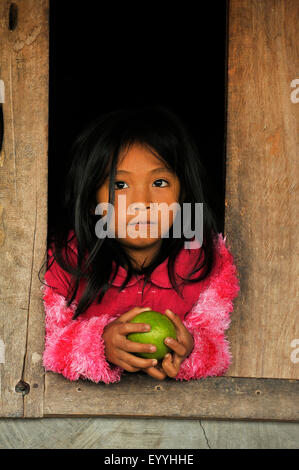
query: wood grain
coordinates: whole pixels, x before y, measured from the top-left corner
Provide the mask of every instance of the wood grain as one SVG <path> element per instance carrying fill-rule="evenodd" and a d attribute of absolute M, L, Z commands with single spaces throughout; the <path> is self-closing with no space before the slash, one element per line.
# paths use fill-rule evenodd
<path fill-rule="evenodd" d="M 85 417 L 76 418 L 63 416 L 58 418 L 22 419 L 0 419 L 0 449 L 114 449 L 138 449 L 195 449 L 200 460 L 200 449 L 298 449 L 299 435 L 299 423 L 268 422 L 211 420 L 167 419 L 159 418 L 145 419 L 132 417 L 128 418 L 111 417 L 107 418 L 95 417 L 97 418 Z"/>
<path fill-rule="evenodd" d="M 5 84 L 5 102 L 3 106 L 5 124 L 4 147 L 0 157 L 0 269 L 1 283 L 0 326 L 1 356 L 0 360 L 1 400 L 0 417 L 96 416 L 189 418 L 298 421 L 298 381 L 281 379 L 298 378 L 298 365 L 290 361 L 292 339 L 299 338 L 297 308 L 298 243 L 296 237 L 296 161 L 298 126 L 298 105 L 290 101 L 290 83 L 297 76 L 298 44 L 295 18 L 299 15 L 296 0 L 277 1 L 231 0 L 229 7 L 228 120 L 226 221 L 225 230 L 240 272 L 241 294 L 235 305 L 232 325 L 228 333 L 235 361 L 226 376 L 179 383 L 170 378 L 160 383 L 141 373 L 124 375 L 120 383 L 107 385 L 84 381 L 70 382 L 59 374 L 45 373 L 42 364 L 44 341 L 44 316 L 38 271 L 46 256 L 47 220 L 48 79 L 49 28 L 48 17 L 49 0 L 17 0 L 18 15 L 15 29 L 8 31 L 9 0 L 0 2 L 0 78 Z M 27 383 L 30 388 L 29 393 L 21 392 Z"/>
<path fill-rule="evenodd" d="M 0 4 L 0 38 L 1 42 L 0 59 L 0 78 L 5 83 L 5 101 L 3 105 L 4 123 L 4 139 L 0 162 L 0 180 L 1 196 L 0 201 L 2 217 L 1 224 L 0 268 L 1 286 L 0 324 L 0 335 L 5 345 L 5 364 L 0 364 L 1 382 L 1 404 L 0 415 L 5 417 L 42 416 L 44 372 L 41 361 L 42 357 L 44 332 L 43 321 L 44 315 L 38 273 L 46 252 L 47 224 L 47 159 L 48 137 L 48 0 L 19 0 L 14 2 L 17 8 L 17 21 L 13 30 L 9 30 L 9 10 L 11 2 L 3 0 Z M 30 393 L 25 395 L 19 387 L 19 392 L 14 388 L 20 380 L 30 385 Z"/>
<path fill-rule="evenodd" d="M 109 384 L 97 384 L 84 380 L 73 382 L 67 380 L 61 375 L 48 372 L 46 376 L 46 381 L 44 405 L 44 416 L 85 416 L 158 417 L 199 419 L 227 419 L 299 421 L 298 395 L 299 391 L 299 381 L 286 380 L 219 377 L 210 377 L 205 379 L 181 382 L 168 378 L 160 382 L 140 372 L 132 374 L 128 373 L 124 375 L 119 383 Z"/>
<path fill-rule="evenodd" d="M 291 361 L 291 355 L 294 350 L 293 340 L 299 339 L 298 292 L 299 288 L 298 179 L 298 166 L 299 104 L 291 101 L 291 82 L 299 76 L 299 31 L 298 27 L 299 5 L 298 0 L 231 0 L 229 4 L 227 154 L 225 232 L 230 243 L 240 275 L 241 293 L 236 302 L 228 335 L 234 360 L 227 375 L 245 377 L 282 378 L 299 379 L 299 362 Z"/>

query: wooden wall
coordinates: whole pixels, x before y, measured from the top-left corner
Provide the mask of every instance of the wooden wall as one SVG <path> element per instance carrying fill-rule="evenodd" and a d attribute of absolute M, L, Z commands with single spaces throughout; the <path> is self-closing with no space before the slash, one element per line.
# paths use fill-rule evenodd
<path fill-rule="evenodd" d="M 231 343 L 234 362 L 226 376 L 182 383 L 169 379 L 160 384 L 148 376 L 127 374 L 120 383 L 107 385 L 79 381 L 73 384 L 57 374 L 45 373 L 42 364 L 44 341 L 44 314 L 38 272 L 46 253 L 47 217 L 47 181 L 49 53 L 49 0 L 16 0 L 10 16 L 11 1 L 3 0 L 0 4 L 0 79 L 5 87 L 5 99 L 2 105 L 4 120 L 4 138 L 0 161 L 0 296 L 0 417 L 78 416 L 152 416 L 196 419 L 201 417 L 233 419 L 299 420 L 299 411 L 295 401 L 298 396 L 298 362 L 291 361 L 291 342 L 299 338 L 297 313 L 298 259 L 296 187 L 298 143 L 298 104 L 291 101 L 291 82 L 298 77 L 298 37 L 297 22 L 299 6 L 297 0 L 229 0 L 228 61 L 226 213 L 225 231 L 240 273 L 241 293 L 236 303 L 228 336 Z"/>
<path fill-rule="evenodd" d="M 45 255 L 47 228 L 47 159 L 48 137 L 48 0 L 22 0 L 14 2 L 15 7 L 12 11 L 10 7 L 12 2 L 5 0 L 0 2 L 0 78 L 4 84 L 5 94 L 2 106 L 4 121 L 4 138 L 2 151 L 0 157 L 0 234 L 0 277 L 1 281 L 0 326 L 0 336 L 5 346 L 5 362 L 0 364 L 2 416 L 15 417 L 23 416 L 25 406 L 27 416 L 41 415 L 44 380 L 42 364 L 41 365 L 44 332 L 42 303 L 38 271 Z M 15 387 L 20 380 L 25 380 L 31 386 L 24 402 L 21 386 Z"/>
<path fill-rule="evenodd" d="M 299 348 L 299 307 L 298 303 L 299 279 L 299 261 L 298 210 L 299 103 L 293 102 L 291 83 L 299 77 L 299 2 L 295 0 L 231 0 L 229 15 L 227 158 L 225 231 L 230 241 L 240 273 L 241 294 L 237 301 L 229 334 L 234 362 L 228 373 L 232 376 L 299 379 L 299 350 L 297 363 L 292 360 L 296 340 Z"/>

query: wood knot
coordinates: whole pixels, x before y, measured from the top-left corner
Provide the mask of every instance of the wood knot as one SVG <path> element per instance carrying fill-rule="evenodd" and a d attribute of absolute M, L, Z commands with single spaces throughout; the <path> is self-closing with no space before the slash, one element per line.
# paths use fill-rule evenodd
<path fill-rule="evenodd" d="M 18 393 L 22 393 L 22 395 L 25 395 L 29 393 L 30 391 L 30 385 L 27 383 L 21 380 L 16 384 L 15 389 L 15 391 Z"/>

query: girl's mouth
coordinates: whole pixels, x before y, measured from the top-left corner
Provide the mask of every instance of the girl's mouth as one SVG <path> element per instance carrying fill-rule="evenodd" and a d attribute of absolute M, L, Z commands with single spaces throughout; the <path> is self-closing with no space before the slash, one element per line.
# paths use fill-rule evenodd
<path fill-rule="evenodd" d="M 148 225 L 157 224 L 154 222 L 139 222 L 135 223 L 136 222 L 132 223 L 129 223 L 129 225 Z"/>

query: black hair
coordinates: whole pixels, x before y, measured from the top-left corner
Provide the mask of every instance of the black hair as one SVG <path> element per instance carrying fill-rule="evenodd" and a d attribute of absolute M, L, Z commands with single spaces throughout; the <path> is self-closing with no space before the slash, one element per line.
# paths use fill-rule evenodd
<path fill-rule="evenodd" d="M 213 252 L 213 240 L 217 230 L 216 218 L 205 197 L 207 175 L 200 158 L 198 149 L 191 135 L 182 121 L 171 109 L 156 104 L 145 106 L 124 108 L 101 115 L 92 120 L 75 139 L 69 149 L 68 162 L 68 171 L 66 177 L 64 199 L 62 203 L 62 216 L 57 226 L 48 232 L 48 242 L 53 248 L 53 257 L 61 268 L 73 276 L 67 299 L 67 307 L 71 304 L 75 298 L 81 277 L 88 281 L 73 316 L 73 320 L 85 311 L 95 299 L 100 303 L 110 285 L 109 280 L 113 268 L 112 263 L 116 263 L 115 276 L 120 265 L 127 266 L 127 276 L 119 290 L 124 289 L 133 274 L 145 274 L 145 286 L 153 270 L 169 256 L 168 275 L 173 288 L 180 294 L 174 275 L 175 258 L 182 248 L 186 239 L 183 233 L 181 238 L 172 238 L 172 226 L 169 231 L 169 238 L 163 238 L 160 250 L 149 265 L 140 269 L 136 268 L 120 243 L 114 238 L 98 238 L 95 232 L 95 225 L 100 216 L 95 215 L 89 208 L 97 206 L 96 193 L 109 174 L 109 202 L 114 205 L 115 191 L 114 193 L 115 175 L 119 153 L 125 148 L 135 143 L 141 144 L 154 150 L 155 154 L 174 170 L 180 181 L 180 189 L 179 204 L 190 202 L 192 223 L 195 219 L 195 203 L 203 202 L 203 237 L 198 259 L 194 269 L 182 282 L 198 282 L 206 278 L 212 269 L 214 259 Z M 68 255 L 70 230 L 74 230 L 78 253 L 76 267 L 70 260 Z M 200 275 L 194 279 L 188 279 L 200 270 Z M 47 259 L 47 270 L 52 266 Z M 205 255 L 202 260 L 202 249 Z"/>

